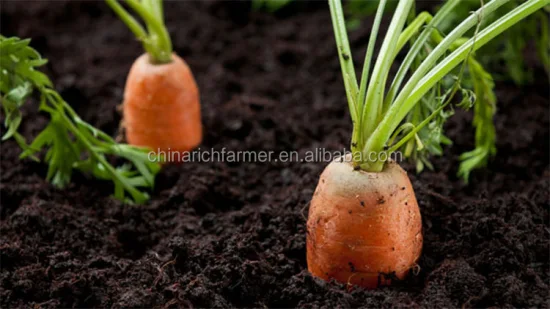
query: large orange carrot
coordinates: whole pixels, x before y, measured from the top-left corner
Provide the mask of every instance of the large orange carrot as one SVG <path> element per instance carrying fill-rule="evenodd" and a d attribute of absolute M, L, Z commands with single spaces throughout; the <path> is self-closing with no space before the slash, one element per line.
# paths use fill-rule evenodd
<path fill-rule="evenodd" d="M 328 165 L 322 174 L 311 202 L 307 224 L 307 259 L 309 271 L 314 275 L 327 280 L 331 279 L 368 288 L 375 288 L 380 285 L 390 284 L 393 278 L 403 279 L 418 259 L 422 248 L 421 217 L 413 189 L 405 171 L 395 163 L 387 164 L 382 172 L 372 173 L 354 169 L 351 163 L 336 160 Z"/>
<path fill-rule="evenodd" d="M 341 0 L 328 0 L 353 129 L 350 155 L 346 156 L 344 162 L 333 161 L 323 173 L 311 202 L 307 227 L 307 257 L 308 269 L 315 276 L 370 288 L 392 283 L 393 279 L 403 279 L 414 266 L 422 249 L 421 217 L 413 189 L 406 173 L 394 162 L 387 158 L 409 141 L 409 145 L 419 150 L 432 138 L 441 138 L 438 123 L 446 119 L 442 112 L 460 88 L 461 69 L 451 88 L 442 79 L 467 58 L 471 53 L 514 24 L 545 6 L 548 1 L 528 0 L 509 13 L 479 31 L 480 17 L 490 14 L 504 4 L 507 0 L 492 0 L 463 21 L 443 39 L 436 30 L 460 1 L 446 1 L 434 17 L 426 13 L 421 14 L 404 29 L 415 0 L 399 0 L 371 73 L 370 68 L 386 0 L 380 0 L 370 37 L 361 78 L 358 82 L 348 39 Z M 422 99 L 433 101 L 427 114 L 415 114 L 416 121 L 403 123 L 407 115 Z M 392 82 L 387 83 L 394 59 L 410 40 L 411 45 Z M 473 38 L 467 39 L 456 48 L 457 40 L 477 25 Z M 423 138 L 417 134 L 424 126 L 432 131 Z M 467 106 L 471 105 L 471 97 L 465 96 L 462 103 Z M 431 41 L 436 36 L 436 42 Z"/>
<path fill-rule="evenodd" d="M 202 141 L 202 129 L 200 108 L 199 93 L 195 80 L 189 68 L 183 59 L 172 53 L 172 47 L 169 35 L 164 24 L 161 0 L 149 0 L 143 1 L 129 0 L 125 1 L 143 20 L 147 26 L 147 31 L 115 0 L 105 0 L 110 6 L 142 42 L 147 53 L 138 58 L 134 63 L 127 78 L 123 106 L 126 137 L 129 143 L 133 145 L 144 146 L 163 153 L 189 151 L 196 147 Z"/>

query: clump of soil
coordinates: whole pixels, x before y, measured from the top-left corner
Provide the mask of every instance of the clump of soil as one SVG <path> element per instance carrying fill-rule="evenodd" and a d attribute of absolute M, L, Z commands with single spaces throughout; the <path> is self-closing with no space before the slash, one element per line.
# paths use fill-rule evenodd
<path fill-rule="evenodd" d="M 548 81 L 539 67 L 535 85 L 521 89 L 505 82 L 497 83 L 499 110 L 497 117 L 498 154 L 487 169 L 475 173 L 468 185 L 456 178 L 458 154 L 473 147 L 473 131 L 470 125 L 471 115 L 459 112 L 448 124 L 448 135 L 455 141 L 443 157 L 434 159 L 436 171 L 411 176 L 423 217 L 425 243 L 418 275 L 392 287 L 369 291 L 321 281 L 308 275 L 305 258 L 305 225 L 309 201 L 325 163 L 252 163 L 198 162 L 166 167 L 160 174 L 150 202 L 144 207 L 126 206 L 110 197 L 111 185 L 77 174 L 69 187 L 60 191 L 45 182 L 46 166 L 18 159 L 19 151 L 13 141 L 2 142 L 0 273 L 1 307 L 321 307 L 385 307 L 406 306 L 447 307 L 548 307 L 549 274 L 549 138 Z M 246 2 L 167 2 L 166 17 L 176 50 L 192 67 L 202 93 L 203 116 L 206 135 L 201 149 L 288 151 L 295 150 L 302 154 L 319 147 L 337 151 L 348 145 L 350 125 L 328 10 L 322 2 L 296 2 L 275 15 L 251 12 Z M 3 34 L 34 38 L 32 43 L 50 62 L 46 70 L 64 97 L 87 121 L 115 136 L 120 118 L 115 108 L 121 102 L 124 79 L 133 60 L 141 53 L 141 47 L 102 2 L 4 2 L 1 14 Z M 27 104 L 22 132 L 30 139 L 48 120 L 36 111 L 37 101 Z M 349 37 L 359 62 L 368 40 L 369 28 L 364 27 Z"/>

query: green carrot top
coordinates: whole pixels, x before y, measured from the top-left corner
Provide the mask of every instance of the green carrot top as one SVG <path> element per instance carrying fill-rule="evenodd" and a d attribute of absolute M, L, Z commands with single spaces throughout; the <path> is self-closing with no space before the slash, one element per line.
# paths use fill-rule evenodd
<path fill-rule="evenodd" d="M 403 122 L 411 111 L 431 89 L 438 85 L 445 76 L 462 63 L 475 51 L 504 31 L 550 3 L 550 0 L 527 0 L 506 14 L 480 29 L 482 18 L 490 14 L 510 0 L 493 0 L 484 5 L 464 20 L 444 37 L 440 35 L 437 29 L 461 2 L 460 0 L 447 1 L 435 15 L 421 14 L 405 28 L 405 24 L 413 8 L 414 0 L 402 0 L 398 3 L 379 51 L 376 61 L 372 61 L 374 49 L 379 27 L 387 0 L 380 0 L 371 33 L 360 80 L 357 79 L 347 35 L 341 0 L 329 0 L 331 14 L 334 31 L 353 128 L 351 144 L 354 166 L 368 172 L 378 172 L 383 169 L 385 161 L 377 158 L 388 158 L 377 154 L 395 152 L 411 139 L 417 137 L 418 132 L 442 112 L 443 108 L 449 104 L 455 92 L 459 89 L 457 85 L 444 94 L 442 102 L 431 114 L 425 116 L 413 125 Z M 399 67 L 392 82 L 388 83 L 390 70 L 399 52 L 403 49 L 408 41 L 411 45 Z M 425 43 L 431 38 L 436 39 L 437 44 L 427 52 L 419 64 L 413 65 L 421 52 L 425 52 Z M 475 28 L 476 32 L 472 38 L 466 39 L 461 38 L 465 33 Z M 371 63 L 375 64 L 371 73 Z M 474 100 L 466 98 L 467 102 Z"/>
<path fill-rule="evenodd" d="M 141 41 L 145 50 L 149 55 L 152 63 L 157 64 L 162 64 L 172 62 L 172 46 L 171 39 L 164 23 L 162 0 L 126 0 L 127 5 L 138 15 L 141 17 L 146 26 L 146 29 L 125 9 L 122 6 L 117 0 L 106 0 L 106 2 L 135 35 L 137 39 Z"/>

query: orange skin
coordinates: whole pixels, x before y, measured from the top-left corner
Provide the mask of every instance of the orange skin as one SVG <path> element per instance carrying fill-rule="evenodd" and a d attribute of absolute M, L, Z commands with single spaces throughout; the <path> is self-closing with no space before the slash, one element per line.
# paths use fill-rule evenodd
<path fill-rule="evenodd" d="M 307 224 L 307 262 L 309 271 L 315 276 L 327 280 L 334 279 L 340 282 L 371 289 L 390 284 L 392 276 L 403 279 L 415 264 L 421 253 L 423 239 L 422 234 L 421 216 L 412 186 L 406 173 L 397 163 L 389 162 L 381 173 L 374 173 L 355 171 L 350 162 L 341 162 L 337 160 L 329 164 L 323 172 L 311 202 Z"/>
<path fill-rule="evenodd" d="M 165 64 L 152 64 L 149 60 L 149 56 L 145 53 L 135 61 L 129 73 L 125 88 L 123 108 L 126 133 L 126 138 L 129 144 L 148 147 L 155 151 L 176 151 L 180 152 L 189 151 L 199 145 L 202 139 L 202 129 L 199 94 L 198 88 L 191 71 L 183 59 L 173 54 L 173 62 Z"/>

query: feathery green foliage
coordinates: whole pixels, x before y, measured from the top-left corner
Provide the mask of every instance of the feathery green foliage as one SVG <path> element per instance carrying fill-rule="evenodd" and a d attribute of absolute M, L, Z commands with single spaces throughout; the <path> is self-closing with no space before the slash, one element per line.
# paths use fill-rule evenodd
<path fill-rule="evenodd" d="M 496 110 L 496 96 L 494 92 L 494 83 L 492 77 L 475 58 L 471 57 L 468 61 L 468 75 L 464 82 L 470 86 L 474 91 L 476 98 L 476 102 L 474 106 L 474 115 L 473 122 L 475 129 L 475 149 L 464 153 L 460 157 L 460 164 L 458 174 L 461 177 L 467 182 L 470 174 L 472 170 L 486 166 L 490 158 L 496 154 L 496 131 L 493 120 Z"/>
<path fill-rule="evenodd" d="M 496 109 L 496 97 L 493 90 L 494 84 L 491 76 L 480 64 L 472 52 L 465 63 L 465 69 L 448 75 L 444 78 L 422 98 L 420 103 L 415 106 L 407 116 L 406 121 L 411 127 L 415 127 L 438 108 L 441 103 L 441 93 L 453 87 L 460 87 L 461 91 L 470 99 L 476 102 L 474 110 L 474 125 L 476 129 L 476 148 L 462 155 L 459 174 L 466 182 L 472 170 L 486 165 L 490 157 L 496 153 L 496 136 L 493 119 Z M 452 110 L 442 110 L 429 124 L 418 131 L 415 139 L 408 142 L 402 146 L 401 150 L 406 158 L 411 158 L 416 162 L 417 172 L 421 172 L 426 167 L 433 169 L 428 157 L 435 155 L 442 155 L 444 145 L 449 145 L 453 142 L 445 136 L 443 127 L 446 120 L 453 114 Z M 442 41 L 443 37 L 435 28 L 424 48 L 420 51 L 412 66 L 413 71 L 425 59 L 429 51 Z M 420 20 L 430 21 L 433 17 L 425 11 L 413 21 L 411 25 Z M 451 45 L 450 50 L 454 50 L 469 39 L 464 37 L 458 39 Z M 420 28 L 422 24 L 417 22 L 416 27 Z M 456 81 L 461 81 L 457 86 Z"/>
<path fill-rule="evenodd" d="M 267 11 L 272 13 L 277 11 L 291 2 L 293 0 L 252 0 L 252 9 L 255 10 L 261 10 L 263 9 Z"/>
<path fill-rule="evenodd" d="M 7 130 L 1 140 L 13 138 L 23 150 L 20 159 L 29 158 L 39 161 L 39 154 L 45 150 L 45 161 L 48 165 L 47 180 L 57 187 L 63 187 L 70 183 L 74 169 L 89 174 L 99 179 L 112 181 L 115 187 L 114 196 L 118 199 L 128 202 L 143 203 L 148 199 L 147 193 L 140 191 L 140 187 L 153 188 L 155 175 L 160 169 L 160 165 L 154 160 L 149 160 L 148 155 L 149 150 L 115 142 L 111 137 L 82 120 L 54 89 L 49 77 L 36 70 L 47 62 L 38 52 L 29 46 L 30 39 L 22 40 L 16 37 L 6 38 L 0 35 L 0 88 L 1 100 L 5 116 L 5 126 Z M 22 118 L 21 108 L 34 91 L 40 98 L 40 110 L 50 115 L 50 122 L 29 145 L 18 131 Z M 106 159 L 110 155 L 126 159 L 128 163 L 115 168 Z"/>

